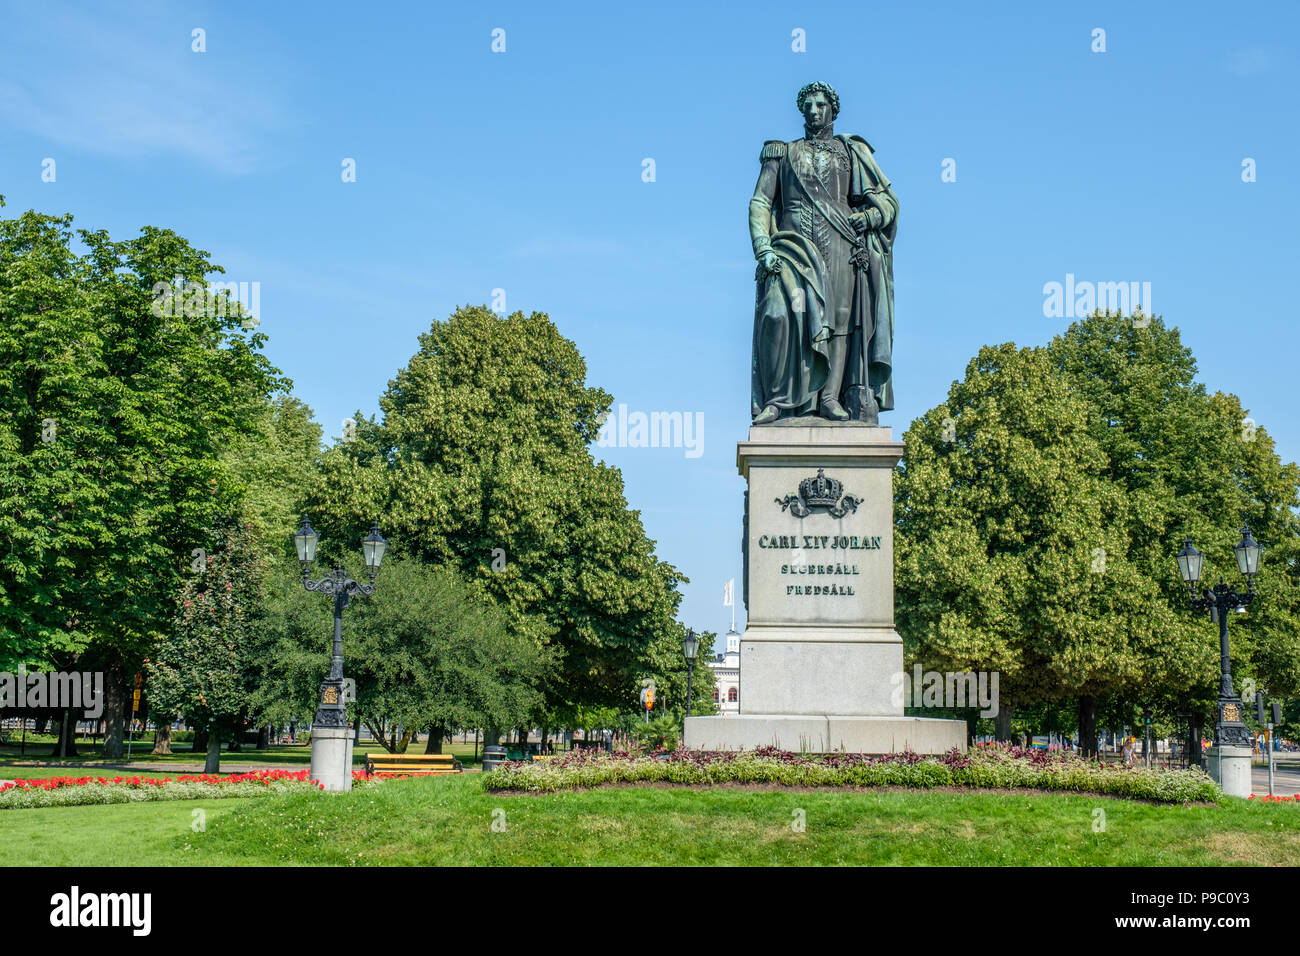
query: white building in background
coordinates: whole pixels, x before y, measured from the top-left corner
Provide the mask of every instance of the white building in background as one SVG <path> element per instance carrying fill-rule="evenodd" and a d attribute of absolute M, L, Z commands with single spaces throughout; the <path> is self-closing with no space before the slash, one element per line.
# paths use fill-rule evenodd
<path fill-rule="evenodd" d="M 707 663 L 715 674 L 715 700 L 720 714 L 739 713 L 739 652 L 740 634 L 734 630 L 734 625 L 726 634 L 725 653 L 719 654 Z"/>

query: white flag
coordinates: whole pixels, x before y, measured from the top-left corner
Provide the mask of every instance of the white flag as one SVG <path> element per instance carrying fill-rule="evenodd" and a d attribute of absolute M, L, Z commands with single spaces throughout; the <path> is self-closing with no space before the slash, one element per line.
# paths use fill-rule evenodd
<path fill-rule="evenodd" d="M 734 602 L 733 592 L 734 590 L 734 578 L 727 581 L 724 585 L 724 591 L 723 606 L 733 606 Z"/>

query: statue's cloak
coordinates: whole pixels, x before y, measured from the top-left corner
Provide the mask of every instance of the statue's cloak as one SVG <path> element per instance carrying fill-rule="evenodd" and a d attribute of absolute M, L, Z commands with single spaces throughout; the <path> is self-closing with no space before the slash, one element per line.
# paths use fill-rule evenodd
<path fill-rule="evenodd" d="M 867 143 L 859 136 L 839 135 L 851 158 L 849 208 L 821 200 L 789 159 L 787 143 L 780 182 L 799 190 L 798 202 L 814 206 L 826 224 L 852 244 L 853 297 L 848 332 L 850 343 L 843 386 L 844 406 L 857 418 L 862 404 L 853 397 L 863 384 L 872 388 L 879 410 L 893 409 L 892 368 L 893 314 L 892 247 L 897 225 L 897 202 Z M 768 227 L 771 248 L 783 264 L 778 273 L 768 274 L 759 264 L 754 329 L 752 414 L 756 416 L 769 403 L 795 416 L 817 412 L 817 396 L 826 381 L 828 368 L 827 343 L 819 338 L 826 326 L 827 267 L 813 237 L 790 230 L 777 230 L 784 203 L 793 200 L 777 190 Z M 884 227 L 861 235 L 851 226 L 849 214 L 878 208 Z"/>

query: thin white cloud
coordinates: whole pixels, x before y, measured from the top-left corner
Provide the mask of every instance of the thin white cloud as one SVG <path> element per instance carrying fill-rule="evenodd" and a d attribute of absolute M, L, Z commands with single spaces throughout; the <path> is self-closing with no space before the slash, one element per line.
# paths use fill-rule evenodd
<path fill-rule="evenodd" d="M 262 140 L 284 125 L 283 111 L 273 106 L 267 90 L 250 87 L 244 70 L 232 68 L 230 56 L 191 52 L 189 33 L 174 21 L 126 14 L 106 7 L 103 14 L 42 12 L 24 19 L 10 11 L 0 78 L 0 123 L 49 139 L 50 143 L 112 156 L 184 155 L 232 175 L 251 171 L 265 152 Z"/>

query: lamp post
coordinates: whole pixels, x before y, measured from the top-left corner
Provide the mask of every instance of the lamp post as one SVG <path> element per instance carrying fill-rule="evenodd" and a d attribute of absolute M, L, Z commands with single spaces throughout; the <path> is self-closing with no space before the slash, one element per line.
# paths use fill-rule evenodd
<path fill-rule="evenodd" d="M 1238 568 L 1247 581 L 1247 590 L 1243 593 L 1223 581 L 1202 590 L 1201 596 L 1197 596 L 1204 555 L 1196 549 L 1188 538 L 1176 558 L 1180 574 L 1187 587 L 1190 607 L 1199 611 L 1209 611 L 1219 625 L 1221 673 L 1215 734 L 1215 749 L 1218 760 L 1218 779 L 1225 792 L 1239 796 L 1248 796 L 1250 791 L 1250 765 L 1248 756 L 1242 761 L 1239 751 L 1249 754 L 1250 733 L 1242 721 L 1243 705 L 1233 686 L 1228 639 L 1228 614 L 1234 610 L 1244 612 L 1255 596 L 1253 580 L 1258 571 L 1261 548 L 1251 534 L 1248 526 L 1243 526 L 1241 539 L 1234 547 Z"/>
<path fill-rule="evenodd" d="M 353 594 L 370 595 L 375 591 L 375 578 L 388 544 L 379 533 L 376 523 L 370 534 L 362 542 L 365 563 L 370 572 L 368 583 L 357 582 L 349 577 L 341 563 L 319 580 L 312 580 L 309 575 L 316 556 L 318 536 L 306 518 L 294 538 L 306 590 L 334 596 L 334 625 L 332 655 L 328 676 L 322 683 L 312 731 L 311 779 L 322 783 L 327 790 L 344 791 L 351 789 L 352 737 L 347 723 L 342 651 L 342 614 Z"/>
<path fill-rule="evenodd" d="M 686 717 L 691 717 L 693 667 L 697 655 L 699 642 L 698 638 L 691 629 L 688 630 L 683 642 L 683 651 L 687 667 Z"/>

